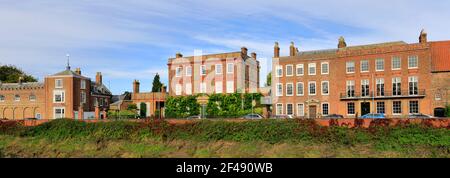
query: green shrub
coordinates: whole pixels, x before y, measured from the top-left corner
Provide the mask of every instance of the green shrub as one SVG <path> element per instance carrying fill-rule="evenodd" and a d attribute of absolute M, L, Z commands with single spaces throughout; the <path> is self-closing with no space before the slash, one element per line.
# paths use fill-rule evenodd
<path fill-rule="evenodd" d="M 317 125 L 313 120 L 269 120 L 238 122 L 234 122 L 206 120 L 184 124 L 170 124 L 164 121 L 158 120 L 150 120 L 146 122 L 113 121 L 109 122 L 88 123 L 74 120 L 61 119 L 52 121 L 35 127 L 23 127 L 19 124 L 0 124 L 0 134 L 15 135 L 26 137 L 40 137 L 52 140 L 79 139 L 103 140 L 114 139 L 140 140 L 147 139 L 154 139 L 163 141 L 176 139 L 206 141 L 217 141 L 221 140 L 241 142 L 263 141 L 269 143 L 292 142 L 306 142 L 332 144 L 350 146 L 357 144 L 371 144 L 380 149 L 391 149 L 407 150 L 416 146 L 424 146 L 450 150 L 450 130 L 445 128 L 438 129 L 421 125 L 408 124 L 395 127 L 386 127 L 376 126 L 366 129 L 362 128 L 330 127 L 324 127 Z"/>

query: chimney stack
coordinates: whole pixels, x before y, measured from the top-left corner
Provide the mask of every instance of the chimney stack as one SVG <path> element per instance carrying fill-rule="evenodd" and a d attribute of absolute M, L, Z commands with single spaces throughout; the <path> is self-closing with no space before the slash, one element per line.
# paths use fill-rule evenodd
<path fill-rule="evenodd" d="M 243 59 L 246 59 L 248 55 L 248 49 L 246 47 L 242 47 L 241 50 L 241 55 Z"/>
<path fill-rule="evenodd" d="M 290 56 L 295 56 L 297 51 L 297 49 L 294 44 L 294 42 L 291 42 L 290 49 Z"/>
<path fill-rule="evenodd" d="M 176 58 L 179 59 L 177 58 L 182 58 L 184 56 L 179 52 L 177 53 L 176 54 Z"/>
<path fill-rule="evenodd" d="M 164 84 L 162 87 L 162 93 L 166 93 L 167 89 L 167 88 Z"/>
<path fill-rule="evenodd" d="M 102 76 L 101 72 L 97 72 L 96 77 L 96 83 L 98 84 L 102 84 Z"/>
<path fill-rule="evenodd" d="M 76 74 L 81 75 L 81 69 L 80 68 L 76 68 L 75 73 L 78 73 Z"/>
<path fill-rule="evenodd" d="M 343 36 L 342 35 L 339 39 L 338 48 L 343 48 L 347 47 L 347 45 Z"/>
<path fill-rule="evenodd" d="M 280 50 L 279 43 L 277 42 L 275 42 L 274 51 L 274 58 L 279 58 L 280 54 Z"/>
<path fill-rule="evenodd" d="M 134 80 L 133 85 L 133 93 L 139 93 L 140 87 L 140 82 L 138 80 Z"/>
<path fill-rule="evenodd" d="M 252 52 L 251 55 L 253 59 L 257 60 L 257 53 L 256 52 Z"/>
<path fill-rule="evenodd" d="M 422 30 L 419 37 L 419 42 L 422 43 L 427 43 L 427 34 L 423 28 Z"/>

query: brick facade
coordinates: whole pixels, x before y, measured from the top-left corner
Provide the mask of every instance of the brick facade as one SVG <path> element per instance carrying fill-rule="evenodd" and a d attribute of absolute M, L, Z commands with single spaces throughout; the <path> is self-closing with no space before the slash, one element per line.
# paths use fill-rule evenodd
<path fill-rule="evenodd" d="M 71 71 L 69 65 L 66 70 L 50 76 L 46 76 L 43 83 L 16 83 L 0 84 L 0 118 L 4 118 L 14 120 L 31 118 L 44 119 L 71 118 L 77 119 L 84 118 L 83 114 L 95 112 L 96 108 L 101 112 L 94 114 L 93 118 L 107 118 L 105 111 L 108 110 L 111 97 L 111 93 L 101 82 L 102 77 L 100 73 L 97 74 L 97 81 L 93 82 L 88 78 L 81 75 L 80 68 L 75 71 Z"/>
<path fill-rule="evenodd" d="M 302 117 L 319 118 L 324 115 L 339 114 L 350 119 L 366 113 L 384 113 L 387 117 L 398 118 L 405 118 L 411 113 L 420 113 L 433 115 L 435 107 L 441 107 L 448 101 L 449 75 L 448 71 L 436 73 L 432 64 L 433 62 L 450 63 L 450 48 L 444 45 L 439 45 L 440 49 L 439 58 L 433 53 L 435 44 L 421 39 L 422 43 L 412 44 L 401 42 L 394 42 L 360 46 L 347 47 L 344 39 L 340 37 L 338 49 L 299 52 L 291 43 L 290 56 L 279 57 L 279 45 L 275 44 L 274 51 L 272 79 L 273 110 L 274 114 L 291 115 Z M 322 94 L 322 82 L 328 83 L 328 94 Z M 303 83 L 303 94 L 297 94 L 297 83 Z M 315 65 L 316 71 L 314 75 L 309 75 L 309 65 Z M 309 83 L 315 84 L 315 94 L 309 94 Z M 303 65 L 303 75 L 297 75 L 297 66 Z M 322 64 L 328 65 L 328 72 L 322 73 Z M 280 85 L 283 86 L 281 96 L 277 96 L 277 91 Z M 287 67 L 292 68 L 292 75 L 287 75 Z M 440 100 L 436 102 L 436 92 L 440 92 Z M 282 69 L 282 75 L 277 77 L 277 69 Z M 287 95 L 288 86 L 290 94 L 292 85 L 292 96 Z M 398 83 L 399 89 L 394 88 L 394 82 Z M 379 67 L 383 70 L 377 70 L 377 62 Z M 450 44 L 450 41 L 440 43 Z"/>
<path fill-rule="evenodd" d="M 259 85 L 259 71 L 260 67 L 259 63 L 256 59 L 256 53 L 252 53 L 252 56 L 248 56 L 247 52 L 247 48 L 243 47 L 240 52 L 225 53 L 221 54 L 201 55 L 189 57 L 184 57 L 180 54 L 176 54 L 176 58 L 170 58 L 168 63 L 169 81 L 169 95 L 174 96 L 192 95 L 200 93 L 212 94 L 213 93 L 230 93 L 239 92 L 243 93 L 252 92 L 257 92 Z M 206 71 L 201 75 L 201 72 L 202 66 L 204 66 Z M 216 70 L 216 67 L 220 67 L 221 68 Z"/>

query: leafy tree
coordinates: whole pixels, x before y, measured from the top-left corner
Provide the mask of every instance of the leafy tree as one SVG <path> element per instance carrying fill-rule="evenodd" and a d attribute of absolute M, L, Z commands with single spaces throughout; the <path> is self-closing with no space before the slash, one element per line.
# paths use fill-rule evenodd
<path fill-rule="evenodd" d="M 162 90 L 162 86 L 164 85 L 160 82 L 160 78 L 159 74 L 156 74 L 153 80 L 152 92 L 161 92 Z"/>
<path fill-rule="evenodd" d="M 447 105 L 446 108 L 446 116 L 449 117 L 450 117 L 450 105 Z"/>
<path fill-rule="evenodd" d="M 0 81 L 6 83 L 17 83 L 19 79 L 19 77 L 23 77 L 22 83 L 23 82 L 37 82 L 37 79 L 30 75 L 25 74 L 25 72 L 15 66 L 11 65 L 1 65 L 0 68 Z"/>
<path fill-rule="evenodd" d="M 266 78 L 266 86 L 271 86 L 272 80 L 272 72 L 269 72 Z"/>

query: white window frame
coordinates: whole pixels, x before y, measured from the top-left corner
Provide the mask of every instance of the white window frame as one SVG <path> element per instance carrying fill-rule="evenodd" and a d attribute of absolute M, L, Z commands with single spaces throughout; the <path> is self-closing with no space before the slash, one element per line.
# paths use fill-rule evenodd
<path fill-rule="evenodd" d="M 66 117 L 65 114 L 66 114 L 65 109 L 65 107 L 54 107 L 53 110 L 53 118 L 56 119 L 61 119 Z M 61 114 L 58 118 L 57 115 L 56 110 L 57 112 L 57 110 L 61 110 Z"/>
<path fill-rule="evenodd" d="M 383 58 L 379 58 L 375 60 L 375 70 L 378 72 L 384 71 L 385 67 L 385 62 Z M 379 69 L 378 66 L 379 66 L 378 63 L 380 60 L 382 63 L 382 69 Z"/>
<path fill-rule="evenodd" d="M 312 76 L 317 74 L 317 68 L 316 63 L 308 63 L 308 75 Z M 314 70 L 310 70 L 313 66 Z M 311 72 L 314 71 L 314 73 Z"/>
<path fill-rule="evenodd" d="M 275 107 L 276 111 L 275 110 L 276 114 L 277 115 L 283 115 L 283 104 L 281 103 L 277 103 L 276 105 L 276 109 Z M 281 110 L 279 110 L 279 107 L 281 107 Z M 278 112 L 281 111 L 281 113 Z"/>
<path fill-rule="evenodd" d="M 413 93 L 415 92 L 414 91 L 416 92 L 418 96 L 420 94 L 419 91 L 419 77 L 417 76 L 411 76 L 409 77 L 408 78 L 408 95 L 411 96 L 417 96 L 415 95 L 416 94 L 411 94 L 410 82 L 411 83 L 415 83 L 416 90 L 414 90 L 413 90 Z"/>
<path fill-rule="evenodd" d="M 329 89 L 330 85 L 329 86 L 329 81 L 322 81 L 321 84 L 321 94 L 325 96 L 329 95 L 330 91 Z M 324 83 L 328 84 L 327 85 L 327 93 L 322 92 L 324 91 Z"/>
<path fill-rule="evenodd" d="M 297 64 L 296 67 L 296 76 L 304 76 L 304 64 Z M 300 71 L 302 72 L 300 73 L 299 74 L 299 69 L 302 69 Z"/>
<path fill-rule="evenodd" d="M 370 95 L 370 80 L 368 79 L 362 79 L 361 82 L 361 96 L 363 97 L 369 97 Z M 366 95 L 366 90 L 367 88 L 367 92 L 368 94 Z M 368 87 L 366 88 L 365 86 L 367 85 Z M 363 95 L 364 93 L 364 96 Z"/>
<path fill-rule="evenodd" d="M 379 101 L 374 104 L 376 104 L 375 109 L 376 107 L 376 113 L 381 114 L 386 114 L 386 102 L 384 101 Z M 382 113 L 380 113 L 379 108 L 380 108 L 379 105 L 381 103 L 383 103 L 383 108 L 384 112 Z"/>
<path fill-rule="evenodd" d="M 65 103 L 65 91 L 63 90 L 54 90 L 53 93 L 53 103 Z M 57 94 L 61 95 L 61 101 L 56 101 L 56 96 Z"/>
<path fill-rule="evenodd" d="M 317 85 L 315 81 L 311 81 L 309 82 L 308 83 L 308 95 L 313 96 L 317 95 Z M 311 84 L 314 84 L 314 94 L 311 94 Z"/>
<path fill-rule="evenodd" d="M 293 115 L 295 114 L 294 105 L 293 103 L 286 103 L 286 109 L 285 107 L 286 111 L 286 115 L 294 116 Z M 290 115 L 288 111 L 289 106 L 288 108 L 289 104 L 292 108 L 292 112 Z"/>
<path fill-rule="evenodd" d="M 420 102 L 417 100 L 412 100 L 408 101 L 408 113 L 411 114 L 416 114 L 420 113 Z M 417 102 L 417 112 L 414 113 L 410 111 L 412 110 L 411 103 L 413 102 Z"/>
<path fill-rule="evenodd" d="M 297 113 L 296 113 L 298 117 L 304 117 L 305 115 L 305 104 L 303 103 L 297 103 L 296 107 L 297 111 Z M 300 107 L 299 108 L 300 104 L 302 109 L 301 110 L 299 109 Z M 299 112 L 302 111 L 302 113 Z"/>
<path fill-rule="evenodd" d="M 226 89 L 227 87 L 227 93 L 234 93 L 234 81 L 228 81 L 226 82 L 227 86 Z"/>
<path fill-rule="evenodd" d="M 330 113 L 330 104 L 327 102 L 325 102 L 321 104 L 322 114 L 322 116 L 328 116 Z M 329 113 L 325 114 L 324 111 L 324 105 L 327 105 L 328 106 L 327 111 Z"/>
<path fill-rule="evenodd" d="M 391 70 L 401 70 L 401 57 L 397 56 L 393 56 L 391 60 Z M 398 68 L 397 68 L 394 66 L 395 62 L 393 61 L 398 60 L 399 64 Z"/>
<path fill-rule="evenodd" d="M 182 84 L 178 84 L 180 83 L 176 84 L 175 94 L 178 96 L 182 95 Z"/>
<path fill-rule="evenodd" d="M 361 60 L 360 65 L 360 72 L 362 73 L 366 73 L 370 71 L 370 65 L 369 60 Z M 367 63 L 367 70 L 362 70 L 364 69 L 363 66 L 364 63 Z"/>
<path fill-rule="evenodd" d="M 222 64 L 216 64 L 215 67 L 215 71 L 216 75 L 221 75 L 223 73 L 223 69 Z"/>
<path fill-rule="evenodd" d="M 297 82 L 296 87 L 296 95 L 299 96 L 304 96 L 304 88 L 305 90 L 304 83 L 302 82 Z M 301 85 L 302 86 L 301 90 L 299 90 L 299 85 Z"/>
<path fill-rule="evenodd" d="M 186 83 L 185 86 L 185 92 L 187 95 L 191 95 L 192 93 L 192 83 Z"/>
<path fill-rule="evenodd" d="M 401 90 L 402 80 L 401 82 L 401 77 L 393 77 L 392 80 L 392 85 L 391 83 L 392 89 L 392 95 L 395 96 L 400 96 L 404 93 L 402 93 L 403 91 Z M 396 88 L 397 89 L 398 89 L 397 84 L 400 84 L 400 88 L 399 90 L 401 94 L 400 95 L 398 94 L 397 93 L 394 89 L 394 85 Z M 409 91 L 408 92 L 409 94 Z"/>
<path fill-rule="evenodd" d="M 84 105 L 87 101 L 87 97 L 86 92 L 82 91 L 80 93 L 81 97 L 81 101 Z"/>
<path fill-rule="evenodd" d="M 200 75 L 203 76 L 207 75 L 207 72 L 206 65 L 201 65 L 200 68 Z"/>
<path fill-rule="evenodd" d="M 55 88 L 59 89 L 63 88 L 64 84 L 63 83 L 63 79 L 55 79 Z M 60 83 L 60 85 L 57 84 Z"/>
<path fill-rule="evenodd" d="M 276 86 L 276 96 L 283 96 L 283 84 L 281 83 L 277 83 Z M 280 87 L 281 85 L 281 89 Z"/>
<path fill-rule="evenodd" d="M 192 66 L 186 66 L 185 68 L 186 72 L 186 76 L 192 76 Z"/>
<path fill-rule="evenodd" d="M 346 105 L 347 115 L 352 116 L 356 115 L 356 103 L 354 102 L 348 102 Z M 353 114 L 349 113 L 350 109 L 349 111 L 349 104 L 352 103 L 353 103 L 353 111 L 354 113 Z"/>
<path fill-rule="evenodd" d="M 356 96 L 356 82 L 353 80 L 347 80 L 346 83 L 346 96 L 350 98 L 352 98 Z M 349 91 L 353 91 L 353 96 L 351 96 L 348 94 L 352 92 Z"/>
<path fill-rule="evenodd" d="M 80 83 L 80 89 L 86 89 L 86 80 L 81 80 Z"/>
<path fill-rule="evenodd" d="M 329 62 L 322 62 L 321 65 L 321 74 L 324 75 L 328 75 L 329 73 L 329 68 L 330 70 L 329 66 Z M 324 71 L 323 68 L 324 70 L 324 65 L 325 63 L 327 67 L 325 68 L 327 69 L 326 72 L 322 72 Z"/>
<path fill-rule="evenodd" d="M 276 67 L 276 72 L 275 76 L 278 77 L 282 77 L 283 75 L 283 66 L 279 65 L 277 66 Z"/>
<path fill-rule="evenodd" d="M 179 66 L 180 67 L 176 67 L 176 75 L 174 76 L 178 77 L 181 77 L 182 76 L 182 72 L 183 68 Z"/>
<path fill-rule="evenodd" d="M 408 56 L 408 69 L 417 69 L 419 66 L 419 57 L 416 55 L 412 56 Z M 411 67 L 411 59 L 415 59 L 416 61 L 416 66 Z"/>
<path fill-rule="evenodd" d="M 287 77 L 294 76 L 294 69 L 293 65 L 286 65 L 286 75 Z M 289 73 L 289 69 L 288 71 L 289 67 L 291 69 L 290 71 L 290 75 Z"/>
<path fill-rule="evenodd" d="M 221 81 L 216 81 L 215 84 L 215 92 L 219 94 L 222 93 L 223 93 L 223 82 Z"/>
<path fill-rule="evenodd" d="M 402 115 L 403 110 L 402 105 L 403 105 L 402 102 L 403 101 L 397 100 L 393 101 L 392 102 L 392 115 L 398 115 L 396 116 L 401 115 Z M 400 113 L 395 113 L 394 105 L 395 107 L 394 102 L 400 102 L 400 107 L 399 105 L 400 111 Z"/>
<path fill-rule="evenodd" d="M 286 83 L 286 96 L 294 96 L 294 84 L 292 83 Z M 292 91 L 291 92 L 293 93 L 289 94 L 288 90 L 289 86 L 291 86 Z"/>
<path fill-rule="evenodd" d="M 234 72 L 234 63 L 227 63 L 227 74 L 233 74 Z"/>
<path fill-rule="evenodd" d="M 356 69 L 355 61 L 347 61 L 346 64 L 346 72 L 347 74 L 351 74 L 355 73 Z M 349 71 L 349 69 L 350 69 L 353 68 L 353 71 Z M 353 66 L 350 66 L 351 63 Z"/>

